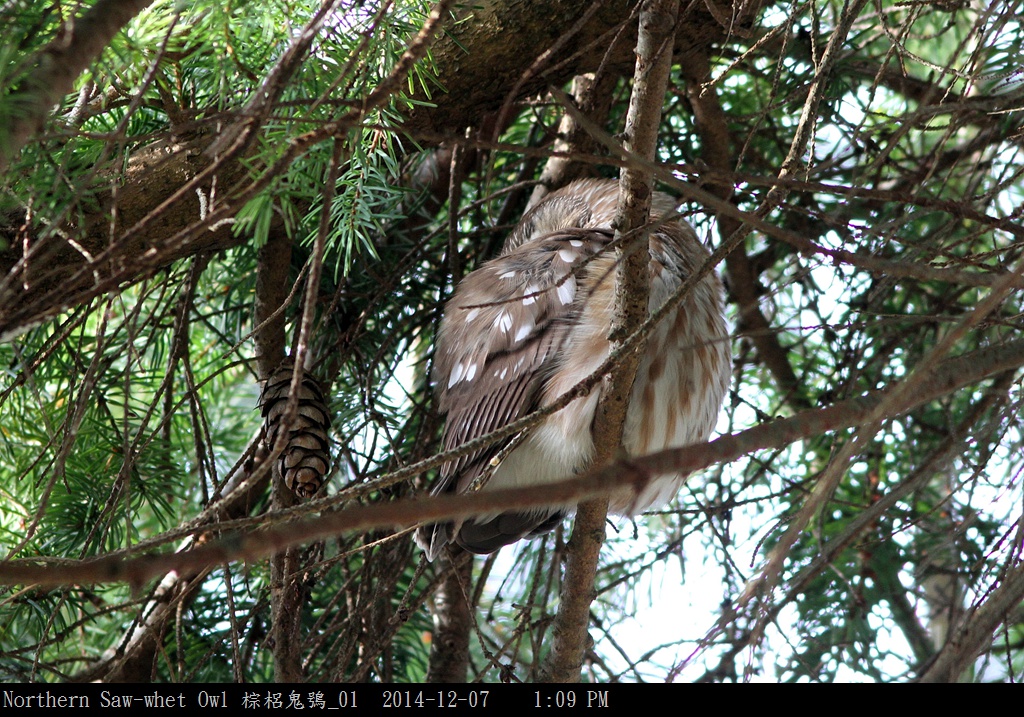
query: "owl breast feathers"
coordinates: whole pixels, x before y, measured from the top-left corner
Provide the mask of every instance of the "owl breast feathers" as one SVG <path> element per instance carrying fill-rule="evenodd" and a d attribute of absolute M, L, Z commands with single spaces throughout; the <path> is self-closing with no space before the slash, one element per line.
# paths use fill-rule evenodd
<path fill-rule="evenodd" d="M 608 336 L 614 309 L 615 253 L 608 250 L 618 193 L 616 181 L 582 180 L 553 193 L 526 214 L 508 236 L 501 254 L 464 278 L 446 306 L 436 341 L 432 379 L 440 412 L 446 415 L 443 450 L 452 450 L 554 401 L 592 374 L 610 355 Z M 625 451 L 637 456 L 706 440 L 715 424 L 728 383 L 730 362 L 720 280 L 712 271 L 652 330 L 631 391 L 623 439 Z M 483 490 L 528 486 L 561 481 L 589 468 L 595 453 L 592 431 L 601 386 L 544 419 L 496 467 L 491 464 L 508 440 L 446 463 L 431 493 L 461 493 L 490 471 Z M 416 538 L 431 560 L 451 541 L 474 553 L 490 553 L 504 545 L 551 530 L 574 506 L 554 506 L 535 510 L 514 510 L 420 528 Z M 709 256 L 690 226 L 680 219 L 662 223 L 650 232 L 650 312 L 657 311 Z M 632 515 L 663 504 L 674 496 L 686 478 L 685 474 L 656 475 L 639 494 L 628 487 L 610 495 L 610 510 L 621 515 Z M 666 195 L 654 194 L 652 220 L 671 212 L 675 203 Z"/>

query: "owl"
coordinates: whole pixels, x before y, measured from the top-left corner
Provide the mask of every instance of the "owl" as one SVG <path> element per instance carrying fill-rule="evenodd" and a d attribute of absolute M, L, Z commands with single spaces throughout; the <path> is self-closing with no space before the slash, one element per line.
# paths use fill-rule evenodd
<path fill-rule="evenodd" d="M 447 303 L 436 339 L 432 377 L 438 409 L 445 417 L 443 450 L 454 449 L 554 401 L 593 373 L 609 356 L 611 345 L 608 338 L 614 312 L 615 252 L 610 250 L 619 184 L 611 180 L 580 180 L 550 194 L 527 213 L 508 235 L 499 256 L 463 278 Z M 638 456 L 706 440 L 714 426 L 729 382 L 730 358 L 720 279 L 711 271 L 650 333 L 630 394 L 622 446 L 629 455 Z M 481 478 L 484 491 L 560 482 L 588 469 L 595 458 L 593 427 L 602 384 L 546 418 L 497 461 L 512 438 L 450 461 L 442 467 L 431 493 L 463 493 Z M 452 541 L 473 553 L 488 554 L 507 544 L 552 530 L 574 506 L 558 505 L 536 509 L 517 509 L 419 528 L 416 539 L 431 560 Z M 710 255 L 687 222 L 675 219 L 656 224 L 649 235 L 649 310 L 655 313 Z M 610 495 L 609 511 L 626 517 L 664 504 L 676 494 L 687 476 L 676 473 L 654 476 L 640 492 L 625 487 Z M 652 221 L 672 213 L 675 202 L 658 192 L 652 199 Z"/>

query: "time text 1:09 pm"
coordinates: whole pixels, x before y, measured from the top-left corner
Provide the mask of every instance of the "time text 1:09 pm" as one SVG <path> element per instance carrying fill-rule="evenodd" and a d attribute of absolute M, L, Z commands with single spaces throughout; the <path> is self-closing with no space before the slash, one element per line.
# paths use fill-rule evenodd
<path fill-rule="evenodd" d="M 535 702 L 534 707 L 539 708 L 551 707 L 556 708 L 567 708 L 584 707 L 588 708 L 609 707 L 609 694 L 607 690 L 585 690 L 585 700 L 583 695 L 578 696 L 575 690 L 558 690 L 550 692 L 535 691 Z"/>

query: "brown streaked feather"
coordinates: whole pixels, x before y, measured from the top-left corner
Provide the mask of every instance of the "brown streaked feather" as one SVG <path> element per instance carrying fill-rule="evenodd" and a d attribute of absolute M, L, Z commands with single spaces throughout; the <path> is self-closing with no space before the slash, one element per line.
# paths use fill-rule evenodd
<path fill-rule="evenodd" d="M 523 416 L 538 406 L 536 399 L 581 304 L 576 295 L 574 272 L 581 262 L 602 250 L 612 239 L 610 231 L 575 231 L 562 232 L 520 247 L 488 263 L 464 278 L 446 307 L 437 342 L 432 380 L 438 393 L 439 410 L 447 415 L 443 447 L 447 451 L 487 434 Z M 447 463 L 431 493 L 466 491 L 508 440 Z M 453 475 L 459 478 L 453 489 L 450 485 Z"/>
<path fill-rule="evenodd" d="M 608 335 L 614 309 L 614 256 L 604 252 L 614 233 L 610 230 L 619 191 L 615 181 L 583 180 L 553 193 L 525 215 L 507 238 L 501 255 L 465 278 L 446 307 L 439 333 L 433 375 L 440 410 L 447 415 L 444 450 L 456 449 L 556 400 L 598 369 L 611 350 Z M 728 335 L 722 313 L 722 286 L 716 275 L 710 273 L 650 333 L 629 400 L 622 447 L 633 456 L 705 440 L 712 430 L 729 381 Z M 467 491 L 481 474 L 489 477 L 484 490 L 544 484 L 563 480 L 591 466 L 595 453 L 592 430 L 600 387 L 544 418 L 512 446 L 510 438 L 442 466 L 434 493 Z M 533 510 L 510 510 L 423 528 L 416 535 L 431 560 L 451 540 L 473 552 L 490 553 L 504 545 L 551 530 L 575 506 L 567 503 Z M 656 312 L 709 256 L 691 228 L 682 220 L 659 221 L 650 238 L 650 312 Z M 686 477 L 672 473 L 653 477 L 642 489 L 622 488 L 609 495 L 610 512 L 630 516 L 671 499 Z M 651 216 L 664 219 L 675 206 L 668 196 L 654 193 Z M 490 463 L 507 446 L 500 463 Z"/>

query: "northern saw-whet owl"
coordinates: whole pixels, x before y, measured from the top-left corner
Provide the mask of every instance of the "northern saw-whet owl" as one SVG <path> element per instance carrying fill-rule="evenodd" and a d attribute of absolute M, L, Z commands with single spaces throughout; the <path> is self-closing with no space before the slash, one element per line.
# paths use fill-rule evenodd
<path fill-rule="evenodd" d="M 610 355 L 609 333 L 614 310 L 615 252 L 605 251 L 615 235 L 611 227 L 617 205 L 618 183 L 612 180 L 580 180 L 550 194 L 527 213 L 507 237 L 500 255 L 463 278 L 445 308 L 436 341 L 432 378 L 440 412 L 446 415 L 443 450 L 452 450 L 552 402 L 593 373 Z M 714 426 L 729 382 L 730 360 L 720 281 L 712 271 L 651 331 L 631 392 L 622 442 L 627 454 L 638 456 L 706 440 Z M 482 491 L 559 482 L 589 468 L 595 455 L 592 431 L 602 384 L 546 418 L 495 467 L 491 463 L 512 438 L 444 464 L 431 493 L 464 493 L 479 476 L 492 471 Z M 421 527 L 416 538 L 431 560 L 451 541 L 474 553 L 490 553 L 507 544 L 552 530 L 572 507 L 556 506 L 512 511 Z M 709 255 L 688 223 L 678 219 L 656 224 L 650 234 L 650 312 L 658 310 Z M 663 504 L 674 496 L 687 477 L 682 473 L 655 476 L 638 494 L 629 487 L 610 494 L 610 511 L 627 517 Z M 651 211 L 652 222 L 673 211 L 675 203 L 666 194 L 654 193 Z"/>

